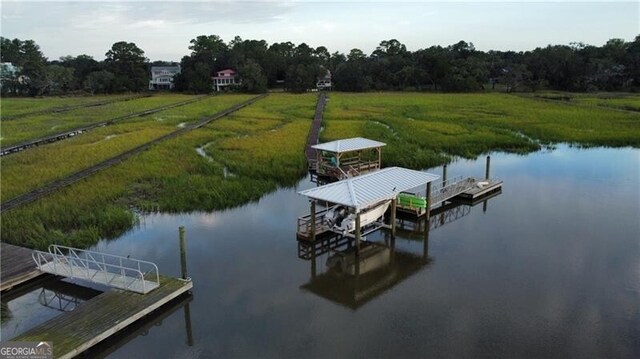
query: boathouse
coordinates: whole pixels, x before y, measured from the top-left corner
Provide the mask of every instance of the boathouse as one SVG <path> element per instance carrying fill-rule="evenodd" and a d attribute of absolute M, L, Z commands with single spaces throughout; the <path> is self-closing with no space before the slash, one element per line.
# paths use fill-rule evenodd
<path fill-rule="evenodd" d="M 397 167 L 390 167 L 378 171 L 305 190 L 298 193 L 309 198 L 311 203 L 310 214 L 299 218 L 297 232 L 298 239 L 314 242 L 317 235 L 328 232 L 355 239 L 358 246 L 361 235 L 372 232 L 386 226 L 380 219 L 391 205 L 391 225 L 395 224 L 396 205 L 398 194 L 420 187 L 426 187 L 426 193 L 430 193 L 431 182 L 440 179 L 439 175 Z M 315 210 L 318 202 L 322 208 Z M 363 228 L 368 231 L 363 234 Z"/>
<path fill-rule="evenodd" d="M 386 145 L 385 143 L 364 138 L 358 137 L 327 142 L 310 147 L 316 151 L 315 166 L 316 175 L 335 180 L 341 180 L 354 177 L 364 173 L 379 170 L 381 167 L 381 157 L 382 147 Z"/>

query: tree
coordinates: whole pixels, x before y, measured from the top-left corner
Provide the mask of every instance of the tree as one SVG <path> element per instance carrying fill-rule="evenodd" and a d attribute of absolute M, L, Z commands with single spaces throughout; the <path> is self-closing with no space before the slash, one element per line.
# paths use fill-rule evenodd
<path fill-rule="evenodd" d="M 147 60 L 144 56 L 144 51 L 139 48 L 133 43 L 129 43 L 122 41 L 114 43 L 111 49 L 105 54 L 106 58 L 105 62 L 107 69 L 114 74 L 113 89 L 118 92 L 123 91 L 140 91 L 146 88 L 148 81 L 147 67 L 146 64 Z"/>
<path fill-rule="evenodd" d="M 92 72 L 88 75 L 83 83 L 84 88 L 92 94 L 99 93 L 106 93 L 111 91 L 112 83 L 115 77 L 113 73 L 104 70 Z"/>
<path fill-rule="evenodd" d="M 259 64 L 249 58 L 243 66 L 239 68 L 238 73 L 240 77 L 241 81 L 240 89 L 243 91 L 253 93 L 263 93 L 267 91 L 267 79 L 263 72 L 263 71 Z"/>
<path fill-rule="evenodd" d="M 82 89 L 84 82 L 89 74 L 93 72 L 98 71 L 102 68 L 99 62 L 95 60 L 91 56 L 82 54 L 76 57 L 70 56 L 65 56 L 60 58 L 60 64 L 65 67 L 73 69 L 74 79 L 73 83 L 70 85 L 74 89 Z"/>
<path fill-rule="evenodd" d="M 71 87 L 74 81 L 74 69 L 58 65 L 50 65 L 46 67 L 48 84 L 47 89 L 50 92 L 61 93 L 67 92 Z"/>

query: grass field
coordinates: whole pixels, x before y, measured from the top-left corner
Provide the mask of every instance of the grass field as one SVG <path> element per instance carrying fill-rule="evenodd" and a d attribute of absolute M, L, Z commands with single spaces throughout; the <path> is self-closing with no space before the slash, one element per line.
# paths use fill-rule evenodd
<path fill-rule="evenodd" d="M 316 95 L 273 94 L 230 116 L 213 122 L 202 128 L 163 142 L 124 162 L 34 203 L 2 214 L 2 237 L 3 241 L 41 248 L 54 243 L 84 247 L 100 239 L 116 237 L 136 223 L 135 209 L 146 211 L 185 211 L 223 209 L 255 200 L 280 186 L 294 185 L 306 172 L 303 152 L 314 111 Z M 522 153 L 536 150 L 543 144 L 566 142 L 587 146 L 640 146 L 640 114 L 584 104 L 567 104 L 503 94 L 456 94 L 380 93 L 357 94 L 331 93 L 325 116 L 325 130 L 320 133 L 323 141 L 356 136 L 363 136 L 387 142 L 383 155 L 383 164 L 422 168 L 444 164 L 454 156 L 473 157 L 488 151 L 498 150 Z M 73 139 L 3 158 L 1 195 L 4 200 L 46 182 L 90 165 L 171 130 L 180 124 L 215 112 L 247 98 L 239 95 L 218 97 L 91 132 Z"/>
<path fill-rule="evenodd" d="M 147 117 L 131 119 L 111 126 L 96 129 L 73 138 L 10 155 L 2 159 L 2 185 L 0 189 L 0 197 L 3 201 L 34 189 L 59 178 L 66 176 L 95 164 L 173 131 L 177 130 L 178 126 L 195 121 L 205 116 L 210 115 L 239 103 L 251 97 L 247 95 L 224 95 L 212 97 L 186 106 L 162 111 Z"/>
<path fill-rule="evenodd" d="M 2 146 L 7 146 L 42 137 L 62 132 L 79 127 L 155 108 L 191 99 L 196 96 L 171 94 L 169 95 L 159 95 L 131 100 L 111 103 L 102 106 L 82 108 L 60 113 L 50 113 L 28 116 L 13 120 L 3 121 L 0 130 L 1 142 Z M 3 101 L 12 101 L 18 99 L 8 99 Z"/>
<path fill-rule="evenodd" d="M 58 109 L 64 109 L 65 107 L 94 104 L 106 101 L 111 101 L 129 98 L 138 95 L 132 94 L 127 94 L 123 95 L 105 95 L 89 96 L 67 97 L 20 98 L 4 97 L 0 102 L 0 116 L 5 117 L 9 117 L 31 113 L 38 111 L 44 111 Z"/>
<path fill-rule="evenodd" d="M 41 248 L 53 243 L 87 246 L 102 238 L 115 237 L 135 224 L 136 218 L 131 209 L 174 211 L 209 210 L 226 208 L 254 200 L 282 185 L 294 184 L 305 172 L 306 166 L 302 155 L 315 105 L 316 95 L 278 95 L 265 98 L 229 117 L 216 121 L 205 127 L 161 143 L 121 164 L 104 171 L 34 203 L 2 214 L 2 241 Z M 208 144 L 205 157 L 197 153 L 196 149 Z M 226 175 L 225 166 L 233 175 Z M 177 118 L 170 121 L 181 121 Z"/>
<path fill-rule="evenodd" d="M 587 146 L 640 146 L 640 114 L 628 113 L 584 106 L 569 106 L 564 104 L 500 94 L 435 94 L 401 93 L 355 94 L 332 93 L 325 115 L 326 127 L 321 136 L 323 141 L 355 136 L 362 136 L 387 142 L 383 157 L 385 165 L 400 165 L 415 168 L 423 168 L 441 164 L 453 156 L 472 158 L 491 150 L 514 152 L 527 152 L 539 149 L 540 143 L 569 142 Z"/>
<path fill-rule="evenodd" d="M 529 94 L 524 94 L 523 96 L 563 102 L 570 105 L 574 105 L 595 106 L 630 111 L 640 112 L 640 94 L 603 92 L 604 93 L 575 93 L 553 92 L 539 92 L 541 93 Z"/>

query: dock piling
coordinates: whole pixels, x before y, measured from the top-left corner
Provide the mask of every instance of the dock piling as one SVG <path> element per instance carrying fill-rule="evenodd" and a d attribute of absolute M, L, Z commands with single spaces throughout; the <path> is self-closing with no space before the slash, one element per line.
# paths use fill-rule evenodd
<path fill-rule="evenodd" d="M 446 186 L 447 176 L 447 164 L 445 164 L 444 163 L 443 168 L 442 185 L 443 187 Z"/>
<path fill-rule="evenodd" d="M 310 208 L 310 212 L 311 218 L 310 217 L 311 225 L 311 229 L 310 238 L 312 242 L 315 241 L 316 233 L 316 202 L 315 200 L 311 200 Z"/>
<path fill-rule="evenodd" d="M 356 249 L 356 254 L 359 255 L 360 246 L 361 234 L 361 230 L 360 226 L 361 222 L 360 213 L 356 213 L 355 235 Z"/>
<path fill-rule="evenodd" d="M 485 179 L 489 180 L 490 178 L 490 156 L 487 156 L 486 159 L 486 164 Z"/>
<path fill-rule="evenodd" d="M 180 252 L 181 269 L 182 279 L 187 279 L 188 277 L 187 273 L 186 250 L 185 227 L 180 225 L 179 230 Z"/>
<path fill-rule="evenodd" d="M 431 189 L 432 187 L 431 182 L 428 182 L 426 186 L 426 193 L 425 198 L 426 196 L 426 202 L 425 215 L 427 226 L 428 227 L 430 217 L 431 205 Z"/>
<path fill-rule="evenodd" d="M 391 216 L 390 220 L 391 228 L 391 233 L 392 237 L 396 237 L 396 218 L 397 202 L 397 198 L 393 198 L 391 202 Z"/>

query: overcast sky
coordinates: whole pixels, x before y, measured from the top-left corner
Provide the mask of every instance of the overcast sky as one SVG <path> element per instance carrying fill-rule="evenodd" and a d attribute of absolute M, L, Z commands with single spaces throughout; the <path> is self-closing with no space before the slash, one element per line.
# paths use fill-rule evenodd
<path fill-rule="evenodd" d="M 349 52 L 351 48 L 359 48 L 369 55 L 382 40 L 397 39 L 413 51 L 435 45 L 447 46 L 461 40 L 472 42 L 478 50 L 529 50 L 549 44 L 566 44 L 580 42 L 599 46 L 611 38 L 622 38 L 630 42 L 640 31 L 640 2 L 570 2 L 470 1 L 462 2 L 440 1 L 414 1 L 402 2 L 380 1 L 173 1 L 164 2 L 152 1 L 24 1 L 0 0 L 2 36 L 10 38 L 34 39 L 49 59 L 56 59 L 60 56 L 86 54 L 100 60 L 115 41 L 135 42 L 150 60 L 178 60 L 188 53 L 189 41 L 199 35 L 217 34 L 228 43 L 237 35 L 245 39 L 263 39 L 270 43 L 288 41 L 298 44 L 305 41 L 310 47 L 325 46 L 331 51 Z"/>

